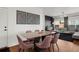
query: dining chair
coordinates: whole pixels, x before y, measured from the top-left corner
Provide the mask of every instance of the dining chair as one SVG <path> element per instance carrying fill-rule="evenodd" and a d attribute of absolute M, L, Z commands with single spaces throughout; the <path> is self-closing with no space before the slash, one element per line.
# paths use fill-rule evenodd
<path fill-rule="evenodd" d="M 33 31 L 28 30 L 30 31 L 26 31 L 26 33 L 31 33 Z"/>
<path fill-rule="evenodd" d="M 36 43 L 35 44 L 35 51 L 39 52 L 42 51 L 46 50 L 50 51 L 50 45 L 52 38 L 52 36 L 46 36 L 42 42 Z"/>
<path fill-rule="evenodd" d="M 36 37 L 38 38 L 35 38 L 34 43 L 36 43 L 40 41 L 40 37 Z M 39 30 L 35 30 L 35 32 L 39 33 L 41 31 Z"/>
<path fill-rule="evenodd" d="M 39 32 L 39 30 L 35 30 L 35 32 Z"/>
<path fill-rule="evenodd" d="M 42 33 L 44 30 L 41 30 Z"/>
<path fill-rule="evenodd" d="M 51 46 L 54 52 L 54 45 L 55 43 L 58 49 L 58 53 L 59 51 L 59 47 L 57 43 L 58 39 L 59 39 L 60 33 L 56 32 L 54 35 L 54 37 L 51 42 Z"/>
<path fill-rule="evenodd" d="M 30 39 L 28 40 L 30 43 L 34 43 L 34 39 Z M 32 33 L 32 31 L 28 30 L 30 31 L 26 31 L 26 33 Z"/>
<path fill-rule="evenodd" d="M 21 35 L 17 35 L 17 38 L 19 43 L 19 47 L 17 48 L 19 48 L 19 52 L 23 52 L 28 50 L 32 48 L 33 46 L 34 45 L 29 42 L 23 42 L 22 39 L 26 39 L 27 38 L 23 38 Z"/>

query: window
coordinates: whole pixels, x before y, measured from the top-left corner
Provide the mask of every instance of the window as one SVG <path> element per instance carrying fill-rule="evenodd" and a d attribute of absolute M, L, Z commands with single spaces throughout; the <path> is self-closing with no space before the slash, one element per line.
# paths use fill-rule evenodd
<path fill-rule="evenodd" d="M 69 24 L 70 25 L 79 25 L 79 16 L 72 16 L 74 17 L 70 17 L 68 18 Z"/>
<path fill-rule="evenodd" d="M 22 11 L 17 11 L 17 24 L 26 24 L 27 22 L 27 17 L 26 19 L 27 13 Z"/>
<path fill-rule="evenodd" d="M 40 15 L 29 13 L 22 11 L 18 11 L 17 9 L 17 17 L 16 15 L 17 19 L 17 24 L 40 24 Z"/>
<path fill-rule="evenodd" d="M 70 16 L 72 17 L 68 17 L 68 22 L 69 30 L 79 30 L 79 16 Z"/>
<path fill-rule="evenodd" d="M 40 24 L 40 16 L 35 14 L 29 13 L 27 13 L 27 17 L 28 21 L 27 19 L 28 24 Z"/>

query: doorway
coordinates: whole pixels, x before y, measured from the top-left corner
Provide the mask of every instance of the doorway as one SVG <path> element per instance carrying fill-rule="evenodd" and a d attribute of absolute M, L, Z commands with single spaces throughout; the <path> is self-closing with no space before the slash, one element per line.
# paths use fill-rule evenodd
<path fill-rule="evenodd" d="M 50 16 L 45 16 L 45 30 L 49 31 L 50 30 L 54 30 L 54 26 L 53 21 L 54 23 L 54 18 Z"/>

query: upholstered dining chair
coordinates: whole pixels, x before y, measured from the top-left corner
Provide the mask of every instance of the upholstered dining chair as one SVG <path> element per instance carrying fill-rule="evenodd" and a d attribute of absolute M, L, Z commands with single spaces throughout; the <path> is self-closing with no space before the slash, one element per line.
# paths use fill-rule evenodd
<path fill-rule="evenodd" d="M 28 30 L 30 31 L 26 31 L 26 33 L 31 33 L 33 31 Z"/>
<path fill-rule="evenodd" d="M 22 39 L 26 39 L 27 38 L 23 38 L 20 34 L 16 36 L 18 37 L 17 38 L 19 43 L 19 52 L 23 52 L 28 50 L 33 47 L 33 46 L 34 45 L 29 42 L 25 42 L 25 44 L 22 40 Z"/>
<path fill-rule="evenodd" d="M 34 43 L 34 39 L 30 39 L 28 40 L 30 43 Z M 27 33 L 31 33 L 33 32 L 29 30 L 27 31 L 25 32 Z"/>
<path fill-rule="evenodd" d="M 58 49 L 58 53 L 59 51 L 59 47 L 57 43 L 58 39 L 59 39 L 60 33 L 56 32 L 54 35 L 54 37 L 51 42 L 51 46 L 53 49 L 54 52 L 54 45 L 55 43 Z"/>
<path fill-rule="evenodd" d="M 41 38 L 40 37 L 36 37 L 38 38 L 35 38 L 34 43 L 39 42 Z M 40 31 L 41 30 L 36 30 L 33 32 L 39 33 Z"/>
<path fill-rule="evenodd" d="M 42 51 L 46 50 L 50 51 L 50 45 L 52 38 L 52 36 L 46 36 L 42 42 L 36 43 L 35 44 L 35 51 L 39 52 Z"/>
<path fill-rule="evenodd" d="M 35 30 L 35 32 L 39 32 L 39 30 Z"/>
<path fill-rule="evenodd" d="M 41 30 L 42 33 L 44 30 Z"/>

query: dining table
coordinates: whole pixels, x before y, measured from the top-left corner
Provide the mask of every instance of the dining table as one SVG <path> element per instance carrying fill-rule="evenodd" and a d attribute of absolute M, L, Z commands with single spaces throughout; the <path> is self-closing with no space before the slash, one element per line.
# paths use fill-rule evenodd
<path fill-rule="evenodd" d="M 27 38 L 23 40 L 23 41 L 31 39 L 31 40 L 35 38 L 46 36 L 51 35 L 53 35 L 57 32 L 53 31 L 43 31 L 39 32 L 35 32 L 25 33 L 19 33 L 25 38 Z"/>
<path fill-rule="evenodd" d="M 36 47 L 36 46 L 35 42 L 36 44 L 36 38 L 40 38 L 41 38 L 40 41 L 41 42 L 44 40 L 41 40 L 45 38 L 42 38 L 49 35 L 53 35 L 54 36 L 56 32 L 54 31 L 43 31 L 39 32 L 34 32 L 24 33 L 20 33 L 20 35 L 21 35 L 25 38 L 21 40 L 25 42 L 27 41 L 31 41 L 29 40 L 35 41 L 33 42 L 34 46 L 34 51 Z M 40 39 L 38 39 L 38 40 L 39 40 Z"/>

